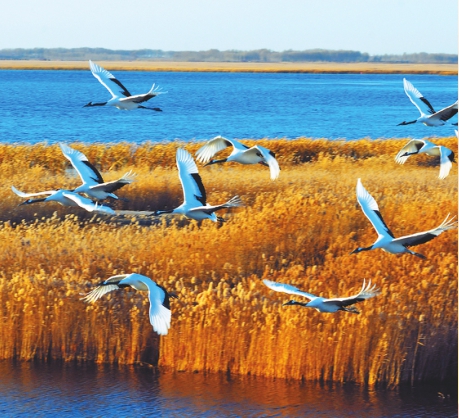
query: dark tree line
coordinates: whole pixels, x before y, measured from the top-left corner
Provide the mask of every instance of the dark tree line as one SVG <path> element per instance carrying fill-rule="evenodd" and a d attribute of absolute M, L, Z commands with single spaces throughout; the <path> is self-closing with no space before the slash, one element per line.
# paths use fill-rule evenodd
<path fill-rule="evenodd" d="M 101 48 L 44 48 L 22 49 L 0 49 L 0 60 L 28 60 L 73 61 L 88 60 L 127 61 L 171 61 L 194 62 L 262 62 L 266 63 L 285 62 L 375 62 L 406 63 L 458 63 L 458 54 L 426 53 L 419 53 L 396 55 L 371 55 L 357 51 L 316 49 L 300 51 L 289 50 L 281 52 L 264 49 L 246 51 L 232 50 L 222 51 L 215 49 L 204 51 L 168 51 L 147 49 L 137 50 L 113 50 Z"/>

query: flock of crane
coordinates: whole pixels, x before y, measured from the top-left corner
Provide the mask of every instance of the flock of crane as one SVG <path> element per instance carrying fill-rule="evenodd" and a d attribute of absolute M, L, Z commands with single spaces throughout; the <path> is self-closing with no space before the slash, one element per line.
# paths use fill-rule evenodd
<path fill-rule="evenodd" d="M 77 206 L 89 211 L 115 216 L 133 211 L 115 211 L 109 206 L 98 202 L 108 198 L 119 199 L 114 192 L 134 181 L 135 175 L 130 171 L 118 180 L 105 182 L 101 174 L 82 152 L 60 143 L 61 152 L 70 162 L 82 181 L 80 186 L 72 190 L 57 189 L 33 193 L 24 193 L 12 186 L 12 191 L 22 198 L 28 198 L 22 204 L 54 201 L 66 206 Z M 225 220 L 215 214 L 220 209 L 242 206 L 242 200 L 236 195 L 225 203 L 217 205 L 208 205 L 206 192 L 195 162 L 190 153 L 183 149 L 177 149 L 176 162 L 183 193 L 183 203 L 175 209 L 149 212 L 150 217 L 165 214 L 175 214 L 199 221 L 208 219 L 215 222 Z M 422 258 L 426 257 L 407 248 L 428 242 L 444 232 L 457 227 L 457 221 L 448 215 L 439 226 L 430 230 L 406 236 L 395 238 L 383 219 L 376 201 L 357 179 L 357 201 L 379 236 L 371 246 L 357 248 L 351 254 L 378 248 L 393 254 L 406 253 Z M 149 316 L 152 327 L 160 335 L 166 335 L 171 324 L 170 298 L 177 297 L 147 277 L 136 273 L 113 276 L 102 282 L 82 299 L 92 303 L 107 293 L 127 286 L 142 291 L 148 291 L 150 305 Z M 197 160 L 206 165 L 222 163 L 231 161 L 243 164 L 259 164 L 269 167 L 271 180 L 278 179 L 280 168 L 273 152 L 259 145 L 250 148 L 235 140 L 217 136 L 204 144 L 196 153 Z M 304 292 L 291 285 L 264 280 L 264 284 L 271 290 L 303 297 L 309 300 L 305 303 L 291 300 L 283 305 L 298 305 L 314 308 L 320 312 L 332 312 L 343 311 L 359 313 L 352 305 L 379 294 L 379 288 L 364 280 L 361 290 L 354 296 L 328 299 Z M 112 95 L 110 101 L 99 103 L 89 103 L 84 107 L 109 105 L 124 110 L 132 110 L 138 108 L 160 111 L 162 109 L 146 107 L 142 104 L 162 93 L 154 84 L 147 94 L 132 95 L 109 71 L 90 61 L 91 72 Z M 398 125 L 404 125 L 417 122 L 430 126 L 441 126 L 458 112 L 458 101 L 436 113 L 426 98 L 408 81 L 403 79 L 405 92 L 411 101 L 418 109 L 421 115 L 418 119 Z M 454 153 L 446 147 L 424 140 L 412 139 L 395 156 L 396 163 L 403 164 L 409 156 L 422 153 L 440 157 L 440 179 L 444 179 L 449 173 L 454 161 Z M 231 154 L 224 159 L 213 159 L 216 154 L 229 147 L 233 147 Z"/>

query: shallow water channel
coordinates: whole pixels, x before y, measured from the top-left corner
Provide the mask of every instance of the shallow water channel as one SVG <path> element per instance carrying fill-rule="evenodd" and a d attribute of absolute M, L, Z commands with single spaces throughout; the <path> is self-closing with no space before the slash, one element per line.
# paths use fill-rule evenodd
<path fill-rule="evenodd" d="M 44 364 L 0 362 L 0 417 L 54 416 L 89 417 L 128 417 L 306 417 L 457 417 L 457 387 L 445 385 L 424 386 L 395 391 L 383 390 L 369 390 L 352 384 L 338 385 L 322 385 L 313 383 L 255 378 L 243 378 L 215 375 L 155 372 L 147 367 L 115 367 L 95 365 Z"/>

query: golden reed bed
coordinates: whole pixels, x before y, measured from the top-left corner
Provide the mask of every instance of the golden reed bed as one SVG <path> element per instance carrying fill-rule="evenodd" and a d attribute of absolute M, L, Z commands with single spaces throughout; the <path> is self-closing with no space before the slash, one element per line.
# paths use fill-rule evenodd
<path fill-rule="evenodd" d="M 320 62 L 290 63 L 286 62 L 280 63 L 204 62 L 179 62 L 129 61 L 97 61 L 97 63 L 110 71 L 129 70 L 143 71 L 208 72 L 257 72 L 292 73 L 369 73 L 392 74 L 427 74 L 458 75 L 458 68 L 456 64 L 424 64 L 382 63 L 336 63 Z M 52 61 L 30 60 L 0 60 L 0 69 L 55 70 L 89 70 L 88 61 Z"/>
<path fill-rule="evenodd" d="M 129 364 L 150 363 L 172 371 L 226 372 L 243 375 L 359 383 L 393 387 L 405 382 L 457 379 L 457 230 L 450 231 L 415 249 L 428 257 L 425 261 L 409 255 L 394 256 L 378 250 L 354 255 L 348 254 L 358 246 L 371 245 L 377 236 L 356 202 L 355 189 L 358 176 L 377 201 L 385 220 L 397 237 L 438 226 L 449 212 L 457 214 L 457 164 L 445 180 L 439 180 L 436 160 L 425 156 L 412 156 L 403 167 L 394 163 L 394 156 L 406 140 L 358 141 L 295 140 L 253 140 L 275 151 L 282 169 L 279 180 L 271 182 L 267 168 L 232 164 L 199 168 L 211 203 L 220 203 L 239 193 L 247 205 L 224 214 L 228 221 L 224 224 L 164 219 L 159 225 L 143 226 L 142 220 L 99 217 L 52 203 L 17 207 L 21 200 L 9 190 L 12 184 L 25 192 L 78 185 L 79 179 L 63 170 L 68 167 L 57 145 L 0 145 L 1 182 L 0 203 L 1 278 L 0 283 L 0 359 L 87 361 Z M 175 166 L 175 149 L 180 145 L 194 152 L 201 144 L 70 145 L 83 151 L 101 170 L 107 179 L 114 179 L 131 169 L 137 173 L 137 181 L 117 193 L 130 201 L 117 203 L 116 208 L 143 210 L 170 208 L 180 203 L 182 193 Z M 147 294 L 124 289 L 107 295 L 92 305 L 78 299 L 97 283 L 113 274 L 136 271 L 153 279 L 181 297 L 172 301 L 172 326 L 169 334 L 160 340 L 149 325 Z M 382 290 L 381 295 L 357 305 L 360 315 L 343 312 L 325 314 L 299 307 L 281 307 L 290 297 L 269 291 L 262 283 L 262 278 L 289 283 L 315 294 L 327 297 L 351 295 L 359 290 L 364 278 L 373 280 Z M 435 140 L 457 151 L 456 137 Z"/>

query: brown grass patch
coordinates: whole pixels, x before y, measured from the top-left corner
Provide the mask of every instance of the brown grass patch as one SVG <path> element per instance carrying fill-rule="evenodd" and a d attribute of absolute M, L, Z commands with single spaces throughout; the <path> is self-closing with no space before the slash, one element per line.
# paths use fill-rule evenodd
<path fill-rule="evenodd" d="M 390 63 L 334 63 L 320 62 L 290 63 L 286 62 L 280 63 L 198 62 L 165 62 L 143 61 L 99 61 L 97 62 L 109 71 L 127 71 L 131 70 L 140 71 L 208 72 L 261 72 L 284 73 L 358 73 L 391 74 L 427 74 L 458 75 L 457 64 L 412 64 Z M 55 70 L 89 70 L 87 61 L 51 61 L 29 60 L 0 60 L 0 69 Z"/>

